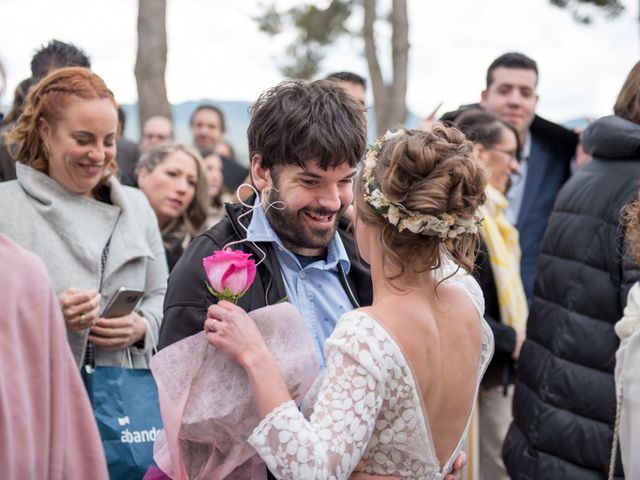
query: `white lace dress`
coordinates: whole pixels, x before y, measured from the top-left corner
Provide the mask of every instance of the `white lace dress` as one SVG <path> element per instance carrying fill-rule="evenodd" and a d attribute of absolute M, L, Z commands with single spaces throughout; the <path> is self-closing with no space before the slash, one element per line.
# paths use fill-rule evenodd
<path fill-rule="evenodd" d="M 326 344 L 327 367 L 305 399 L 307 421 L 292 400 L 282 404 L 265 417 L 249 438 L 249 442 L 263 459 L 272 473 L 279 479 L 346 479 L 362 460 L 359 470 L 372 474 L 397 476 L 409 479 L 442 479 L 448 473 L 463 444 L 469 424 L 452 455 L 441 468 L 436 457 L 427 414 L 411 367 L 397 342 L 379 322 L 363 312 L 354 311 L 343 315 Z M 482 317 L 484 305 L 482 294 L 476 282 L 467 275 L 456 275 L 455 279 L 446 280 L 464 287 L 480 313 L 479 320 L 482 324 L 482 346 L 480 363 L 478 367 L 478 385 L 493 352 L 493 339 L 490 329 Z"/>

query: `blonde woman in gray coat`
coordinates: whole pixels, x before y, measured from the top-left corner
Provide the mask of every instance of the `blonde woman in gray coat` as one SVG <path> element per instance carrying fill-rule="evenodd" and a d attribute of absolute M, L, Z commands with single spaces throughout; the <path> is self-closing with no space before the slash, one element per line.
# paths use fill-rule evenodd
<path fill-rule="evenodd" d="M 17 161 L 17 180 L 0 184 L 0 230 L 19 244 L 37 254 L 44 260 L 54 285 L 66 323 L 69 341 L 77 364 L 118 365 L 145 368 L 157 341 L 167 277 L 167 268 L 163 246 L 155 215 L 142 192 L 120 184 L 114 177 L 117 128 L 117 111 L 114 97 L 101 78 L 86 69 L 71 67 L 55 71 L 35 85 L 28 95 L 24 112 L 7 138 Z M 121 286 L 143 290 L 144 294 L 136 309 L 129 314 L 113 318 L 100 318 L 101 307 Z"/>

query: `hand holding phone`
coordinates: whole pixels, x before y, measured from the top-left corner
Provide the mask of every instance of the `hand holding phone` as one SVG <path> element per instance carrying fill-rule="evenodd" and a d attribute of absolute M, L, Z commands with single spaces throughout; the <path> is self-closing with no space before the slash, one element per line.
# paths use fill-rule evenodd
<path fill-rule="evenodd" d="M 98 318 L 96 323 L 91 329 L 89 340 L 107 352 L 127 347 L 145 337 L 146 325 L 141 316 L 133 312 L 143 294 L 143 290 L 121 287 L 112 295 Z"/>
<path fill-rule="evenodd" d="M 143 290 L 124 287 L 120 287 L 110 298 L 107 304 L 100 314 L 100 317 L 105 318 L 112 318 L 124 316 L 132 312 L 145 292 Z"/>
<path fill-rule="evenodd" d="M 137 313 L 134 311 L 123 316 L 111 318 L 98 318 L 95 325 L 91 328 L 89 340 L 97 346 L 106 351 L 112 351 L 117 350 L 131 346 L 145 338 L 147 327 L 145 320 Z"/>

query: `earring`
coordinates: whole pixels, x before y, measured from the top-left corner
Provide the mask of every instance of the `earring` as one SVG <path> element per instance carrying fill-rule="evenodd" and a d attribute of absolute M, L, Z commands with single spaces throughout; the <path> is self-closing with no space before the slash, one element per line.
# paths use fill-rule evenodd
<path fill-rule="evenodd" d="M 283 209 L 287 206 L 280 200 L 266 204 L 264 197 L 264 191 L 261 199 L 260 194 L 254 186 L 243 182 L 236 190 L 236 196 L 239 203 L 245 207 L 247 211 L 238 216 L 238 223 L 241 228 L 245 230 L 245 234 L 248 233 L 248 229 L 240 220 L 246 216 L 250 215 L 258 206 L 262 206 L 265 212 L 270 208 Z M 251 205 L 245 202 L 240 194 L 240 193 L 243 188 L 249 188 L 260 200 L 260 205 Z M 262 257 L 256 264 L 256 267 L 266 259 L 266 254 L 256 243 L 251 242 L 254 247 L 259 251 Z M 222 250 L 223 250 L 233 245 L 241 244 L 247 242 L 246 238 L 239 240 L 230 242 L 223 246 Z"/>

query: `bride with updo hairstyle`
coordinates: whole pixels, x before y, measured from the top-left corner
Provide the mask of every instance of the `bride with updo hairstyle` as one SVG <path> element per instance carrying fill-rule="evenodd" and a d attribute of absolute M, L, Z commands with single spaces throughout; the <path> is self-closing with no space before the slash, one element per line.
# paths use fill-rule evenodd
<path fill-rule="evenodd" d="M 379 152 L 371 183 L 379 185 L 380 190 L 390 201 L 403 207 L 409 212 L 447 218 L 456 217 L 473 222 L 477 209 L 485 200 L 486 175 L 482 167 L 472 161 L 473 147 L 457 129 L 436 125 L 431 131 L 411 130 L 386 142 Z M 388 208 L 384 214 L 385 207 L 367 201 L 367 179 L 360 176 L 356 184 L 355 203 L 358 219 L 381 230 L 381 251 L 387 261 L 382 263 L 388 268 L 394 267 L 398 270 L 388 276 L 390 280 L 402 277 L 407 269 L 414 274 L 441 267 L 443 255 L 447 255 L 457 264 L 470 273 L 473 269 L 477 237 L 475 227 L 472 235 L 450 235 L 446 225 L 440 225 L 444 230 L 435 229 L 431 232 L 418 232 L 419 222 L 411 223 L 410 218 L 400 221 L 401 226 L 390 221 Z M 436 235 L 441 231 L 446 235 Z"/>
<path fill-rule="evenodd" d="M 430 132 L 413 130 L 388 133 L 369 149 L 355 184 L 355 231 L 359 253 L 370 264 L 373 284 L 373 305 L 344 313 L 325 345 L 327 367 L 303 400 L 304 412 L 298 410 L 272 356 L 251 318 L 240 308 L 224 300 L 210 307 L 204 328 L 209 342 L 240 364 L 250 379 L 253 396 L 261 421 L 248 440 L 276 478 L 298 479 L 317 478 L 327 479 L 366 478 L 373 475 L 418 479 L 442 479 L 450 473 L 466 439 L 481 378 L 493 352 L 493 336 L 483 317 L 484 304 L 481 289 L 468 272 L 472 269 L 480 217 L 477 212 L 485 197 L 486 178 L 482 167 L 473 159 L 472 146 L 455 127 L 435 126 Z"/>

